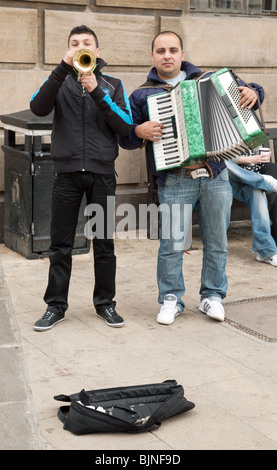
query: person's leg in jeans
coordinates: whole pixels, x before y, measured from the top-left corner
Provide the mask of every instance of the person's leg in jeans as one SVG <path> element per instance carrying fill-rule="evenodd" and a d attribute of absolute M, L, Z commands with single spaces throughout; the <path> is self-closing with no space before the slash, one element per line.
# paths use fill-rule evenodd
<path fill-rule="evenodd" d="M 233 191 L 233 197 L 247 204 L 250 210 L 251 214 L 252 240 L 253 238 L 252 248 L 253 252 L 259 254 L 264 259 L 273 256 L 277 253 L 277 246 L 271 234 L 271 228 L 269 215 L 266 195 L 265 192 L 259 189 L 255 189 L 246 184 L 236 182 L 230 179 Z"/>
<path fill-rule="evenodd" d="M 200 231 L 203 243 L 203 261 L 200 292 L 201 300 L 206 298 L 216 301 L 221 302 L 226 296 L 228 284 L 226 273 L 226 266 L 228 251 L 227 231 L 229 226 L 232 201 L 232 189 L 229 181 L 227 168 L 215 178 L 201 178 L 199 201 L 196 206 Z"/>
<path fill-rule="evenodd" d="M 277 194 L 273 192 L 271 193 L 267 193 L 268 207 L 271 223 L 271 234 L 277 244 Z M 270 162 L 263 166 L 260 171 L 261 174 L 269 175 L 277 179 L 277 164 L 275 163 Z"/>
<path fill-rule="evenodd" d="M 236 164 L 231 161 L 225 161 L 228 170 L 229 178 L 231 183 L 234 181 L 239 183 L 243 183 L 248 185 L 256 189 L 260 189 L 270 193 L 273 191 L 272 185 L 267 181 L 264 178 L 260 173 L 253 172 L 245 169 Z"/>
<path fill-rule="evenodd" d="M 164 183 L 158 189 L 159 199 L 161 211 L 160 224 L 160 245 L 158 254 L 157 271 L 157 280 L 159 292 L 158 301 L 162 305 L 167 294 L 173 294 L 177 299 L 177 308 L 179 312 L 183 311 L 185 306 L 182 297 L 185 292 L 185 288 L 183 274 L 183 257 L 187 233 L 191 226 L 191 215 L 198 198 L 199 188 L 199 179 L 195 180 L 183 176 L 179 176 L 172 174 L 168 174 Z M 178 224 L 174 224 L 178 218 Z M 178 234 L 179 231 L 184 233 Z M 176 210 L 176 214 L 172 213 Z"/>

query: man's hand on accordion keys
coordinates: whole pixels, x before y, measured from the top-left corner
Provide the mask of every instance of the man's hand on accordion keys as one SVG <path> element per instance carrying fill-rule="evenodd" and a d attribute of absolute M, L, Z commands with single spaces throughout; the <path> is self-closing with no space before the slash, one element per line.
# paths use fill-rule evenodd
<path fill-rule="evenodd" d="M 162 138 L 164 125 L 156 121 L 147 121 L 142 124 L 138 125 L 135 129 L 135 134 L 136 132 L 137 137 L 154 142 L 158 141 Z"/>
<path fill-rule="evenodd" d="M 257 100 L 257 94 L 255 90 L 247 87 L 245 86 L 240 86 L 239 85 L 238 90 L 241 91 L 241 98 L 239 103 L 237 104 L 242 108 L 246 108 L 251 109 L 255 104 Z"/>

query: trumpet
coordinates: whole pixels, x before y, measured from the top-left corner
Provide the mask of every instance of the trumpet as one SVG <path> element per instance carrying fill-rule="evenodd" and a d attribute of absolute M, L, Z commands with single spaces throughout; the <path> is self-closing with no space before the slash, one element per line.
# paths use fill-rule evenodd
<path fill-rule="evenodd" d="M 75 53 L 73 57 L 73 67 L 77 68 L 78 74 L 78 81 L 80 81 L 81 77 L 85 75 L 88 75 L 90 72 L 95 70 L 96 64 L 96 58 L 94 54 L 88 49 L 80 49 L 75 52 Z"/>

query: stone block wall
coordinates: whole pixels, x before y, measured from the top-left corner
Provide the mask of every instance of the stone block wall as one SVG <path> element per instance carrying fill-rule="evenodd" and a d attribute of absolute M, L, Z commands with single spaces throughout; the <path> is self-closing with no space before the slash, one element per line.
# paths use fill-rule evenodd
<path fill-rule="evenodd" d="M 122 79 L 128 94 L 145 81 L 146 76 L 152 64 L 150 47 L 153 37 L 162 30 L 173 30 L 180 34 L 184 40 L 185 59 L 194 63 L 204 70 L 217 69 L 226 66 L 231 68 L 246 81 L 255 81 L 265 86 L 266 98 L 263 107 L 264 118 L 269 127 L 277 127 L 277 119 L 275 108 L 277 97 L 276 81 L 277 75 L 277 54 L 275 45 L 277 38 L 276 17 L 260 16 L 253 17 L 247 16 L 202 14 L 189 11 L 189 0 L 105 0 L 23 0 L 11 1 L 0 0 L 0 87 L 1 91 L 0 116 L 29 108 L 29 102 L 32 95 L 63 57 L 66 50 L 69 31 L 76 25 L 86 24 L 95 30 L 99 38 L 101 55 L 108 64 L 105 71 Z M 147 192 L 147 182 L 144 151 L 139 149 L 131 152 L 121 150 L 115 166 L 118 174 L 118 193 L 127 200 L 133 198 L 138 202 L 142 200 Z M 3 217 L 4 179 L 4 155 L 0 148 L 0 243 L 2 239 Z M 3 126 L 0 120 L 0 146 L 3 142 Z"/>

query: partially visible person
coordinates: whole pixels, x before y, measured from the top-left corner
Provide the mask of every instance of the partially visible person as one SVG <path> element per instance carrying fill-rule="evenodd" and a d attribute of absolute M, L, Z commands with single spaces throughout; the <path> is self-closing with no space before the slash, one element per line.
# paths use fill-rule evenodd
<path fill-rule="evenodd" d="M 256 173 L 260 173 L 266 180 L 274 185 L 276 190 L 277 182 L 277 164 L 271 161 L 271 153 L 270 149 L 266 150 L 263 148 L 258 148 L 251 152 L 247 155 L 240 157 L 237 163 L 243 168 Z M 268 208 L 271 221 L 271 234 L 277 245 L 277 196 L 276 192 L 272 191 L 273 192 L 267 192 Z"/>
<path fill-rule="evenodd" d="M 224 161 L 209 161 L 207 165 L 204 159 L 199 159 L 194 165 L 190 164 L 181 168 L 170 169 L 165 171 L 156 171 L 152 144 L 163 138 L 164 127 L 159 121 L 149 121 L 147 97 L 167 90 L 182 80 L 194 79 L 201 74 L 201 70 L 190 62 L 184 61 L 183 42 L 179 35 L 171 31 L 163 31 L 154 38 L 152 44 L 152 55 L 153 67 L 148 74 L 146 83 L 131 94 L 130 100 L 134 123 L 133 129 L 128 136 L 120 138 L 119 142 L 122 147 L 128 149 L 138 148 L 147 140 L 146 147 L 148 166 L 158 186 L 159 203 L 170 209 L 161 213 L 161 227 L 160 246 L 158 254 L 157 279 L 159 292 L 158 301 L 161 305 L 157 318 L 158 323 L 169 325 L 173 323 L 177 315 L 184 311 L 185 305 L 182 298 L 185 292 L 183 269 L 184 244 L 191 221 L 191 210 L 196 209 L 203 245 L 203 257 L 200 292 L 200 311 L 219 321 L 224 321 L 225 314 L 222 302 L 226 296 L 228 283 L 226 272 L 226 264 L 228 252 L 227 243 L 227 231 L 230 220 L 230 213 L 233 197 L 227 169 Z M 257 92 L 263 102 L 263 88 L 255 83 L 250 88 L 240 81 L 239 90 L 241 94 L 239 105 L 243 107 L 257 107 Z M 174 206 L 179 206 L 180 228 L 182 236 L 178 242 L 180 248 L 176 249 L 175 240 L 171 223 Z M 189 266 L 185 266 L 185 274 L 189 277 Z M 161 236 L 171 230 L 169 238 Z"/>
<path fill-rule="evenodd" d="M 36 331 L 46 331 L 64 319 L 68 304 L 68 294 L 72 263 L 72 252 L 80 205 L 85 192 L 88 204 L 97 204 L 103 208 L 105 226 L 94 232 L 103 234 L 93 237 L 95 284 L 93 294 L 93 301 L 97 315 L 112 327 L 120 327 L 124 325 L 124 320 L 115 310 L 115 292 L 116 258 L 114 252 L 114 242 L 107 227 L 108 223 L 107 218 L 108 211 L 107 198 L 115 195 L 116 184 L 114 162 L 118 154 L 117 134 L 126 136 L 132 127 L 132 117 L 129 102 L 123 85 L 119 79 L 103 74 L 101 70 L 106 64 L 100 57 L 100 51 L 97 36 L 88 26 L 76 26 L 70 33 L 68 40 L 68 48 L 62 61 L 53 71 L 38 91 L 33 95 L 30 105 L 32 112 L 39 116 L 48 115 L 54 108 L 54 114 L 51 150 L 54 163 L 54 182 L 52 200 L 51 245 L 49 251 L 50 266 L 48 284 L 44 297 L 47 308 L 45 314 L 33 325 Z M 97 58 L 96 69 L 78 79 L 78 73 L 73 67 L 73 55 L 81 48 L 89 49 Z"/>
<path fill-rule="evenodd" d="M 256 253 L 256 260 L 267 263 L 275 267 L 277 266 L 277 248 L 275 240 L 271 234 L 271 225 L 268 208 L 267 195 L 275 200 L 277 189 L 277 180 L 268 175 L 262 175 L 257 172 L 249 171 L 241 166 L 247 161 L 251 162 L 258 161 L 262 162 L 269 161 L 270 157 L 270 152 L 264 156 L 254 155 L 253 158 L 250 156 L 241 156 L 231 161 L 226 162 L 229 174 L 229 178 L 233 191 L 234 198 L 247 204 L 250 210 L 251 216 L 252 238 L 253 242 L 252 247 L 253 252 Z"/>

